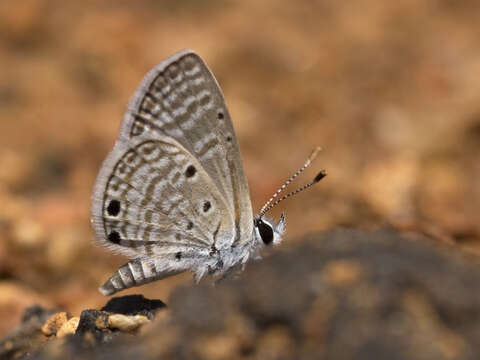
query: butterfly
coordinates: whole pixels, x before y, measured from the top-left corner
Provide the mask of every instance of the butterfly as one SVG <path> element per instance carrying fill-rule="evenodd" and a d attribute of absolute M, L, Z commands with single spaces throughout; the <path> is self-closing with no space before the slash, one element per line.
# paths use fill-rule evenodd
<path fill-rule="evenodd" d="M 102 294 L 111 295 L 118 291 L 157 280 L 186 271 L 192 271 L 197 282 L 206 274 L 218 276 L 238 267 L 243 268 L 249 259 L 258 257 L 261 247 L 280 244 L 286 225 L 285 213 L 277 223 L 263 215 L 279 202 L 319 181 L 327 174 L 322 170 L 311 182 L 282 198 L 276 199 L 291 181 L 310 165 L 320 149 L 315 150 L 304 165 L 270 198 L 257 216 L 253 215 L 248 185 L 242 163 L 239 147 L 230 116 L 218 83 L 207 66 L 197 54 L 190 50 L 185 50 L 171 56 L 152 69 L 144 78 L 131 99 L 123 119 L 118 137 L 113 149 L 103 163 L 94 185 L 91 209 L 91 222 L 98 243 L 117 253 L 127 256 L 130 260 L 116 271 L 99 289 Z"/>

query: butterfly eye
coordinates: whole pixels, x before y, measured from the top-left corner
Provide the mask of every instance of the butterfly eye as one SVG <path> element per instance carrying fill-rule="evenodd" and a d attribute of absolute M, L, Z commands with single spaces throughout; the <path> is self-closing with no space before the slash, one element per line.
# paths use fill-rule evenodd
<path fill-rule="evenodd" d="M 267 245 L 271 244 L 273 241 L 273 230 L 272 226 L 271 226 L 260 219 L 257 222 L 257 227 L 259 231 L 260 236 L 264 244 Z"/>

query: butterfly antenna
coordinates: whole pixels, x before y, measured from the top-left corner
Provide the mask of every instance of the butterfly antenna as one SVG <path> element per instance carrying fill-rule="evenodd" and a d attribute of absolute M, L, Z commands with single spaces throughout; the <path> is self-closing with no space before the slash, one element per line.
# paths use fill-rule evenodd
<path fill-rule="evenodd" d="M 317 183 L 328 174 L 325 170 L 321 170 L 311 182 L 289 193 L 278 199 L 272 203 L 268 207 L 261 211 L 258 217 L 260 218 L 274 207 L 284 200 L 305 190 Z"/>
<path fill-rule="evenodd" d="M 316 157 L 321 150 L 321 147 L 316 147 L 307 159 L 304 165 L 291 176 L 271 197 L 265 204 L 262 208 L 257 217 L 260 218 L 273 207 L 286 198 L 304 190 L 313 185 L 326 175 L 326 172 L 323 170 L 318 174 L 312 182 L 279 199 L 272 204 L 272 203 L 285 188 L 297 177 L 307 168 L 309 167 L 312 162 Z M 321 176 L 319 175 L 324 174 Z"/>

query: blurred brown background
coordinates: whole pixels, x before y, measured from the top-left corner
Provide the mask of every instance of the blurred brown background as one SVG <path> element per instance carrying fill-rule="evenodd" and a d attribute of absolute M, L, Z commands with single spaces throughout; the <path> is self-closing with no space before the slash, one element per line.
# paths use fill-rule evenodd
<path fill-rule="evenodd" d="M 90 193 L 99 165 L 113 145 L 126 104 L 145 72 L 162 60 L 180 49 L 192 48 L 206 60 L 223 89 L 238 136 L 255 209 L 259 209 L 277 186 L 299 167 L 316 144 L 325 150 L 297 186 L 311 179 L 319 168 L 326 168 L 330 175 L 312 190 L 284 203 L 272 212 L 277 218 L 281 211 L 287 209 L 288 233 L 284 246 L 293 246 L 301 234 L 341 226 L 368 228 L 389 224 L 406 231 L 421 232 L 441 241 L 455 242 L 475 255 L 480 248 L 480 226 L 478 215 L 480 200 L 480 69 L 479 24 L 480 2 L 444 0 L 402 1 L 364 0 L 349 2 L 328 0 L 274 1 L 167 0 L 66 2 L 59 0 L 3 0 L 0 4 L 0 294 L 0 336 L 19 321 L 24 308 L 34 303 L 64 308 L 77 316 L 82 309 L 104 305 L 105 299 L 95 289 L 125 260 L 93 245 L 89 219 Z M 192 282 L 190 275 L 182 275 L 126 292 L 167 300 L 171 289 L 180 282 Z"/>

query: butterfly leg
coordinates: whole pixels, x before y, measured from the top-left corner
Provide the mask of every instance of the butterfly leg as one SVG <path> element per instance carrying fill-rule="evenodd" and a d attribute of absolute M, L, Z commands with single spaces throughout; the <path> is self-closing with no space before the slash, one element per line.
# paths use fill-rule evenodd
<path fill-rule="evenodd" d="M 138 258 L 128 262 L 119 268 L 99 289 L 99 290 L 103 295 L 108 296 L 122 290 L 141 285 L 183 272 L 179 270 L 163 271 L 156 271 L 155 263 L 148 259 Z"/>
<path fill-rule="evenodd" d="M 240 273 L 245 269 L 246 264 L 237 264 L 223 272 L 220 277 L 215 280 L 215 284 L 220 283 L 226 280 L 233 280 L 239 278 Z"/>

